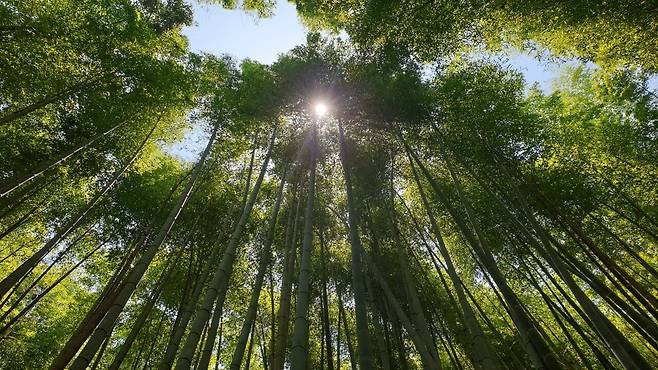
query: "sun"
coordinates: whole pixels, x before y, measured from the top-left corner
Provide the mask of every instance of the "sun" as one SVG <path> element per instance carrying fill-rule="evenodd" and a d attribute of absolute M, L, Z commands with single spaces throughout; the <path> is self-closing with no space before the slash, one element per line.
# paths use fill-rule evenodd
<path fill-rule="evenodd" d="M 316 103 L 314 107 L 315 114 L 319 117 L 321 117 L 327 114 L 328 110 L 328 108 L 325 104 L 320 102 L 321 103 Z"/>

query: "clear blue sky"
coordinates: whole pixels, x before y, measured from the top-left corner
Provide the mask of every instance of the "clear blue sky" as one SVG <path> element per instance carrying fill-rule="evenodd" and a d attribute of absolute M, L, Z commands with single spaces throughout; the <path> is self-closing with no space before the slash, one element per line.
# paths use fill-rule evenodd
<path fill-rule="evenodd" d="M 249 58 L 267 64 L 271 63 L 276 60 L 278 54 L 285 52 L 297 45 L 305 43 L 306 39 L 306 31 L 303 25 L 299 22 L 294 5 L 284 1 L 279 1 L 272 17 L 264 19 L 257 19 L 254 15 L 248 14 L 240 10 L 227 10 L 218 5 L 193 5 L 195 25 L 184 29 L 182 33 L 188 37 L 191 50 L 197 52 L 202 51 L 215 54 L 227 53 L 239 59 Z"/>

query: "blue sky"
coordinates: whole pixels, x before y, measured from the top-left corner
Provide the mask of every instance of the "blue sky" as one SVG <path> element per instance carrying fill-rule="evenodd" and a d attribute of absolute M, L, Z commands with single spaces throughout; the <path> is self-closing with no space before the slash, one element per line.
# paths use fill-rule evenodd
<path fill-rule="evenodd" d="M 182 33 L 188 37 L 191 50 L 197 52 L 202 51 L 215 54 L 227 53 L 239 59 L 249 58 L 267 64 L 271 63 L 276 60 L 278 54 L 285 52 L 297 45 L 305 43 L 306 30 L 299 21 L 294 6 L 286 1 L 279 1 L 273 17 L 264 19 L 257 19 L 254 15 L 248 14 L 240 10 L 227 10 L 218 5 L 193 5 L 195 25 L 184 29 Z"/>
<path fill-rule="evenodd" d="M 188 37 L 191 50 L 197 52 L 206 52 L 216 54 L 228 53 L 239 60 L 249 58 L 267 64 L 273 63 L 279 54 L 285 52 L 297 45 L 305 43 L 306 30 L 299 20 L 294 5 L 284 0 L 279 0 L 275 9 L 273 17 L 265 19 L 258 19 L 253 15 L 237 10 L 227 10 L 218 5 L 205 5 L 193 4 L 195 25 L 184 28 L 183 33 Z M 526 54 L 516 54 L 508 57 L 509 65 L 523 73 L 529 83 L 538 82 L 545 91 L 550 91 L 550 81 L 559 74 L 560 66 L 545 62 L 540 62 Z"/>

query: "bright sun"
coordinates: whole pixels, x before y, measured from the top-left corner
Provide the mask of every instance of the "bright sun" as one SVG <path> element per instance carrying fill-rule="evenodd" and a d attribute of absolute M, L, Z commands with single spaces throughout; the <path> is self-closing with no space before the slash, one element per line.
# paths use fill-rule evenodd
<path fill-rule="evenodd" d="M 320 116 L 324 116 L 327 113 L 328 109 L 328 107 L 323 103 L 317 103 L 314 108 L 315 112 L 316 115 L 322 117 Z"/>

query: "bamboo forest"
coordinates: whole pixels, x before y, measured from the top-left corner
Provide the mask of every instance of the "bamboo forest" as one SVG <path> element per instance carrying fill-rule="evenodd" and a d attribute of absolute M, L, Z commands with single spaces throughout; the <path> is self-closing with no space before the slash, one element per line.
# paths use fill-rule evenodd
<path fill-rule="evenodd" d="M 658 369 L 658 2 L 647 0 L 404 0 L 293 0 L 286 2 L 304 28 L 303 42 L 280 52 L 272 63 L 192 49 L 184 30 L 197 22 L 198 9 L 227 12 L 258 22 L 274 17 L 284 0 L 0 0 L 0 369 L 262 369 L 266 370 L 561 369 Z M 551 88 L 544 88 L 505 61 L 516 52 L 561 66 Z M 263 31 L 258 48 L 276 40 Z"/>

